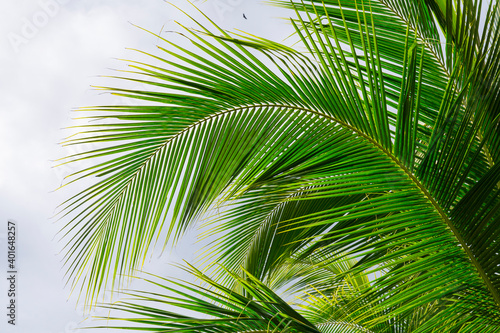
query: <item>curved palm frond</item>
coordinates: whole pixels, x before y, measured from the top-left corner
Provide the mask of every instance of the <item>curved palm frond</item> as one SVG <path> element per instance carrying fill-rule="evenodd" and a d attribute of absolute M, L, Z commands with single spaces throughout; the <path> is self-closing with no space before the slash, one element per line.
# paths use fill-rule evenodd
<path fill-rule="evenodd" d="M 500 37 L 498 1 L 490 5 L 486 20 L 494 24 L 480 26 L 480 3 L 473 1 L 333 1 L 275 1 L 295 9 L 298 17 L 292 21 L 304 52 L 264 39 L 232 35 L 216 27 L 218 35 L 198 23 L 198 30 L 186 29 L 183 35 L 191 42 L 193 50 L 168 42 L 163 56 L 150 56 L 159 64 L 131 63 L 130 80 L 152 86 L 151 90 L 104 88 L 118 95 L 155 103 L 149 106 L 88 107 L 100 123 L 84 126 L 86 132 L 67 144 L 102 143 L 102 148 L 69 157 L 70 159 L 105 158 L 103 162 L 73 175 L 74 180 L 97 175 L 96 184 L 67 201 L 62 210 L 71 217 L 63 232 L 68 241 L 66 258 L 71 282 L 82 282 L 87 301 L 93 301 L 106 286 L 115 286 L 117 276 L 133 272 L 157 239 L 176 239 L 204 213 L 220 203 L 224 208 L 214 221 L 211 237 L 217 237 L 208 255 L 228 269 L 217 272 L 220 285 L 234 287 L 244 297 L 253 297 L 242 281 L 271 281 L 290 259 L 325 258 L 325 267 L 338 259 L 331 254 L 342 253 L 358 261 L 344 273 L 332 276 L 332 282 L 366 273 L 383 273 L 368 286 L 344 301 L 336 323 L 357 323 L 355 329 L 394 332 L 411 331 L 496 332 L 500 325 L 500 187 L 499 82 Z M 339 329 L 325 323 L 325 332 Z M 438 29 L 446 36 L 442 45 Z M 322 287 L 321 293 L 334 292 Z"/>
<path fill-rule="evenodd" d="M 185 267 L 188 273 L 195 276 L 207 285 L 207 287 L 155 277 L 144 280 L 162 290 L 161 294 L 134 290 L 126 292 L 131 300 L 101 306 L 116 312 L 125 312 L 128 317 L 105 317 L 100 319 L 123 322 L 122 326 L 107 325 L 102 328 L 110 328 L 156 332 L 290 332 L 302 332 L 321 333 L 317 328 L 272 291 L 256 279 L 249 275 L 244 279 L 236 275 L 229 273 L 232 277 L 250 296 L 239 294 L 223 286 L 193 267 Z M 197 314 L 197 318 L 179 314 L 166 310 L 166 306 L 172 306 L 190 313 Z"/>

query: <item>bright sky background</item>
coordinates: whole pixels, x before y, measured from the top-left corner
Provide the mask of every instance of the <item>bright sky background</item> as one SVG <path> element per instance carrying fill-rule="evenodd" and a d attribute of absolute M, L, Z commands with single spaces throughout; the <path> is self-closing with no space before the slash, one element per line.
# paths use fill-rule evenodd
<path fill-rule="evenodd" d="M 62 245 L 55 236 L 61 224 L 54 224 L 52 217 L 58 205 L 79 187 L 54 191 L 63 182 L 63 177 L 75 169 L 71 167 L 53 168 L 56 160 L 71 152 L 60 147 L 59 142 L 72 132 L 61 128 L 73 125 L 71 110 L 77 107 L 121 102 L 112 96 L 99 94 L 89 85 L 104 85 L 110 81 L 96 76 L 113 74 L 113 70 L 124 65 L 114 58 L 133 58 L 135 54 L 124 47 L 136 48 L 155 53 L 158 39 L 129 24 L 132 23 L 157 33 L 178 28 L 173 20 L 187 21 L 173 6 L 161 0 L 34 0 L 4 1 L 0 4 L 0 233 L 0 332 L 70 333 L 74 328 L 88 324 L 81 308 L 77 303 L 77 295 L 70 295 L 70 289 L 64 286 L 62 257 L 59 253 Z M 279 9 L 261 4 L 256 0 L 210 0 L 194 2 L 211 18 L 226 29 L 238 29 L 280 41 L 287 36 L 287 25 L 280 17 L 282 13 Z M 7 222 L 10 218 L 17 223 L 17 262 L 18 266 L 17 297 L 17 326 L 7 325 L 7 273 L 6 245 Z M 144 269 L 167 275 L 170 270 L 167 261 L 193 258 L 191 247 L 195 240 L 187 238 L 181 248 L 159 259 L 155 257 Z M 191 13 L 196 12 L 185 0 L 170 1 L 181 6 Z M 95 330 L 84 330 L 91 333 Z"/>

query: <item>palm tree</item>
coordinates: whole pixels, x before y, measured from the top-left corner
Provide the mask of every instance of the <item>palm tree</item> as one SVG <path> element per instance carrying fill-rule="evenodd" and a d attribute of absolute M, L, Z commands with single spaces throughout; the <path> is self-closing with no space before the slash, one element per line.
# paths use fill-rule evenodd
<path fill-rule="evenodd" d="M 191 43 L 189 48 L 163 39 L 159 55 L 149 55 L 151 63 L 130 61 L 130 70 L 121 78 L 151 88 L 137 89 L 102 87 L 105 91 L 138 101 L 138 105 L 101 106 L 81 109 L 94 120 L 66 144 L 101 144 L 100 148 L 68 157 L 68 161 L 95 159 L 95 165 L 72 175 L 72 181 L 96 176 L 97 182 L 63 204 L 61 211 L 68 223 L 63 227 L 69 280 L 90 305 L 107 287 L 116 287 L 139 266 L 156 240 L 175 241 L 208 212 L 216 212 L 209 221 L 211 242 L 205 259 L 216 264 L 206 274 L 190 266 L 185 269 L 205 283 L 204 288 L 159 277 L 146 278 L 151 284 L 164 288 L 165 294 L 132 290 L 133 300 L 108 306 L 127 313 L 122 328 L 156 331 L 201 332 L 500 332 L 500 74 L 500 10 L 498 1 L 448 0 L 331 0 L 325 1 L 273 0 L 297 14 L 291 19 L 298 43 L 292 47 L 258 37 L 229 33 L 212 23 L 196 25 L 194 29 L 182 27 L 181 36 Z M 174 305 L 180 313 L 161 309 L 161 305 Z M 302 295 L 294 304 L 285 301 L 291 295 Z M 185 314 L 187 310 L 205 315 Z"/>

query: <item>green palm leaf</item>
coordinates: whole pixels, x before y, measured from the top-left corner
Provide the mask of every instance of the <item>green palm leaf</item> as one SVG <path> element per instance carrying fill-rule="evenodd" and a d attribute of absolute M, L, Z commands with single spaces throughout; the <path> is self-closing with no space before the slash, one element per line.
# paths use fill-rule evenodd
<path fill-rule="evenodd" d="M 378 276 L 372 283 L 345 298 L 334 325 L 325 320 L 325 331 L 360 329 L 384 332 L 430 332 L 438 330 L 468 332 L 496 332 L 500 324 L 500 251 L 499 85 L 500 36 L 498 2 L 490 6 L 486 19 L 494 24 L 480 26 L 480 3 L 472 1 L 345 1 L 275 1 L 296 10 L 297 18 L 292 21 L 304 52 L 262 38 L 231 35 L 214 25 L 217 35 L 198 23 L 198 30 L 186 29 L 183 36 L 191 42 L 192 50 L 168 42 L 153 59 L 157 65 L 133 62 L 125 79 L 152 86 L 142 90 L 102 88 L 115 94 L 153 103 L 149 106 L 117 106 L 82 109 L 100 123 L 84 126 L 85 133 L 68 140 L 67 144 L 101 143 L 101 148 L 69 157 L 68 161 L 99 158 L 104 160 L 71 176 L 73 180 L 96 175 L 96 184 L 65 202 L 61 211 L 69 221 L 62 231 L 67 243 L 68 278 L 75 287 L 81 282 L 86 301 L 93 302 L 103 289 L 121 282 L 119 276 L 132 274 L 157 240 L 175 240 L 214 206 L 223 208 L 210 225 L 209 236 L 213 241 L 206 258 L 220 262 L 224 268 L 215 272 L 219 287 L 236 289 L 243 297 L 256 297 L 243 281 L 261 281 L 276 288 L 286 282 L 277 280 L 285 266 L 297 273 L 295 264 L 321 257 L 325 268 L 338 262 L 338 252 L 358 261 L 340 274 L 309 276 L 300 283 L 315 281 L 324 295 L 333 295 L 333 286 L 351 276 L 374 273 Z M 443 45 L 438 29 L 445 35 Z"/>
<path fill-rule="evenodd" d="M 101 319 L 124 322 L 123 326 L 107 325 L 102 327 L 110 328 L 158 332 L 304 332 L 319 333 L 319 330 L 273 292 L 255 278 L 243 279 L 235 275 L 231 275 L 235 282 L 241 286 L 250 296 L 246 296 L 236 293 L 213 280 L 198 270 L 192 267 L 186 267 L 186 271 L 195 276 L 207 285 L 207 287 L 155 277 L 145 280 L 150 284 L 162 290 L 162 294 L 135 290 L 131 290 L 126 293 L 132 300 L 102 306 L 118 312 L 124 312 L 130 316 L 124 317 L 107 317 Z M 173 306 L 197 315 L 198 317 L 177 314 L 164 310 L 165 306 Z"/>

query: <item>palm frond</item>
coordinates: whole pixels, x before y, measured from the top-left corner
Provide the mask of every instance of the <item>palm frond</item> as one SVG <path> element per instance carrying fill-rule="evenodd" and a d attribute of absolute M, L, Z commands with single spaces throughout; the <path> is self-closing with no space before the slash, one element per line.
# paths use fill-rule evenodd
<path fill-rule="evenodd" d="M 121 312 L 128 315 L 124 317 L 106 317 L 100 319 L 118 321 L 121 325 L 108 324 L 102 327 L 121 329 L 157 332 L 288 332 L 302 332 L 321 333 L 317 328 L 258 280 L 249 275 L 247 279 L 231 274 L 232 278 L 244 289 L 249 296 L 236 293 L 220 284 L 193 267 L 185 267 L 186 271 L 206 284 L 206 288 L 198 285 L 175 281 L 153 276 L 144 280 L 162 292 L 157 293 L 133 290 L 126 291 L 131 300 L 101 306 L 116 313 Z M 168 306 L 191 313 L 197 317 L 182 315 L 166 310 Z"/>
<path fill-rule="evenodd" d="M 68 278 L 76 285 L 80 280 L 86 300 L 93 302 L 104 287 L 116 285 L 121 275 L 132 273 L 157 240 L 176 240 L 208 210 L 219 205 L 224 209 L 214 221 L 211 237 L 215 237 L 208 257 L 221 262 L 226 269 L 218 271 L 212 285 L 225 295 L 233 288 L 241 298 L 269 298 L 279 305 L 276 316 L 284 311 L 290 316 L 273 322 L 274 330 L 291 331 L 300 320 L 267 286 L 291 260 L 325 259 L 324 268 L 338 263 L 337 252 L 358 260 L 344 272 L 328 277 L 318 275 L 323 295 L 332 295 L 337 282 L 353 276 L 376 273 L 378 278 L 343 299 L 340 307 L 330 307 L 327 300 L 313 293 L 314 304 L 335 314 L 335 325 L 324 320 L 324 331 L 347 329 L 387 332 L 432 332 L 436 330 L 468 332 L 496 332 L 500 324 L 500 242 L 500 224 L 499 47 L 498 1 L 489 7 L 487 20 L 494 24 L 480 26 L 480 1 L 390 1 L 334 0 L 330 1 L 274 1 L 297 11 L 292 23 L 304 52 L 264 39 L 230 34 L 213 24 L 215 32 L 196 22 L 198 28 L 183 30 L 193 49 L 162 40 L 170 46 L 160 48 L 160 55 L 150 55 L 157 65 L 133 62 L 125 79 L 149 85 L 152 89 L 103 88 L 118 95 L 154 104 L 150 105 L 85 108 L 100 123 L 84 126 L 85 133 L 69 140 L 68 144 L 102 144 L 102 148 L 72 156 L 70 160 L 104 158 L 103 162 L 74 174 L 72 180 L 96 175 L 97 183 L 64 203 L 62 213 L 71 217 L 62 232 L 67 240 Z M 151 311 L 127 303 L 126 308 L 149 316 Z M 255 292 L 257 285 L 265 294 Z M 442 28 L 444 41 L 437 31 Z"/>

